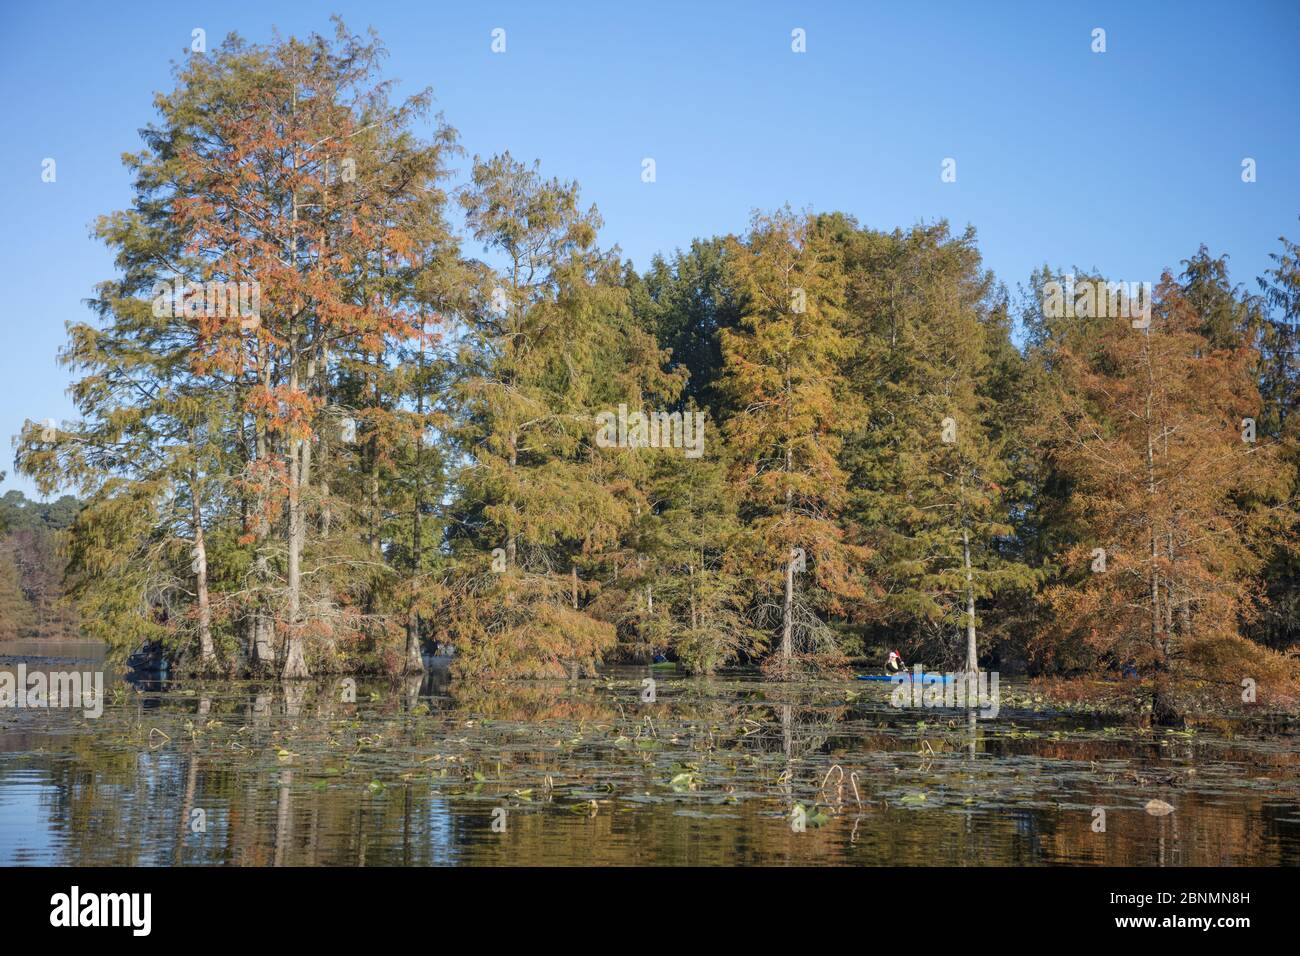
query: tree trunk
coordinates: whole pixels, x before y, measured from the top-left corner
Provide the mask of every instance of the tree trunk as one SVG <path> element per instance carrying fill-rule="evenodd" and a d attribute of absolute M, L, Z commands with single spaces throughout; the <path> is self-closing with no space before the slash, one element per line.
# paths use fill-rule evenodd
<path fill-rule="evenodd" d="M 794 579 L 796 556 L 794 548 L 788 552 L 785 573 L 785 588 L 782 619 L 782 640 L 781 651 L 783 672 L 788 677 L 793 659 L 793 625 Z M 789 476 L 793 469 L 793 457 L 788 433 L 791 384 L 788 369 L 785 375 L 785 390 L 787 398 L 785 405 L 785 417 L 787 428 L 785 455 L 785 472 L 787 476 L 787 485 L 785 495 L 785 513 L 787 522 L 793 510 L 793 489 L 789 482 Z"/>
<path fill-rule="evenodd" d="M 1148 390 L 1146 398 L 1146 452 L 1148 475 L 1148 507 L 1151 567 L 1150 574 L 1151 608 L 1151 624 L 1153 651 L 1158 663 L 1163 661 L 1163 650 L 1161 639 L 1160 583 L 1158 566 L 1159 548 L 1156 508 L 1156 489 L 1154 459 L 1154 438 L 1152 434 L 1152 397 L 1154 389 L 1149 351 L 1150 329 L 1144 332 L 1148 344 L 1144 354 L 1148 376 Z"/>
<path fill-rule="evenodd" d="M 197 474 L 192 470 L 190 482 L 194 544 L 193 567 L 196 579 L 196 590 L 198 610 L 198 626 L 200 650 L 200 668 L 205 674 L 215 670 L 216 658 L 211 629 L 211 613 L 208 586 L 205 540 L 198 488 Z"/>
<path fill-rule="evenodd" d="M 966 672 L 973 674 L 978 672 L 978 661 L 975 616 L 975 604 L 973 580 L 973 574 L 970 557 L 969 534 L 967 529 L 962 528 L 964 564 L 967 582 L 966 605 L 967 618 L 966 627 L 967 648 L 966 659 Z"/>
<path fill-rule="evenodd" d="M 512 568 L 516 565 L 517 557 L 517 548 L 512 519 L 512 526 L 508 531 L 505 547 L 507 561 L 507 565 Z M 517 466 L 517 434 L 512 432 L 509 437 L 509 459 L 512 472 Z"/>
<path fill-rule="evenodd" d="M 251 654 L 253 671 L 260 673 L 272 673 L 276 668 L 276 639 L 274 622 L 269 612 L 266 590 L 269 579 L 269 569 L 265 548 L 270 529 L 267 514 L 268 505 L 264 491 L 259 489 L 255 503 L 254 534 L 256 545 L 255 572 L 256 586 L 251 624 Z M 256 461 L 264 467 L 268 453 L 268 441 L 266 427 L 260 416 L 255 426 Z M 265 345 L 260 359 L 263 365 L 262 377 L 264 386 L 269 388 L 269 376 L 266 371 Z M 266 474 L 261 474 L 258 482 L 266 481 Z"/>
<path fill-rule="evenodd" d="M 425 669 L 421 648 L 420 617 L 417 608 L 418 599 L 419 575 L 422 558 L 422 529 L 420 512 L 422 503 L 419 487 L 422 478 L 419 472 L 420 466 L 420 446 L 417 438 L 416 461 L 416 473 L 417 491 L 414 503 L 412 529 L 412 562 L 409 600 L 410 604 L 407 618 L 405 660 L 403 671 L 408 674 L 423 673 Z"/>
<path fill-rule="evenodd" d="M 404 673 L 421 673 L 425 670 L 421 648 L 420 616 L 417 609 L 417 579 L 413 577 L 411 583 L 410 605 L 407 619 Z M 420 547 L 419 532 L 419 522 L 417 516 L 414 537 L 414 560 L 418 568 Z"/>
<path fill-rule="evenodd" d="M 276 634 L 274 622 L 264 607 L 259 604 L 251 620 L 252 635 L 251 640 L 253 651 L 253 666 L 255 671 L 269 673 L 275 670 L 277 658 L 276 647 Z"/>
<path fill-rule="evenodd" d="M 301 679 L 309 676 L 302 644 L 300 612 L 301 604 L 301 555 L 303 543 L 303 520 L 301 496 L 301 485 L 304 469 L 303 453 L 304 439 L 294 436 L 289 439 L 288 538 L 287 572 L 286 649 L 282 677 L 286 679 Z M 298 378 L 295 359 L 290 378 L 290 392 L 297 392 Z"/>
<path fill-rule="evenodd" d="M 692 630 L 697 629 L 697 616 L 695 596 L 695 569 L 691 565 L 688 570 L 689 592 L 689 602 L 690 624 Z"/>
<path fill-rule="evenodd" d="M 421 648 L 420 618 L 418 613 L 413 606 L 408 613 L 406 629 L 406 638 L 405 661 L 402 673 L 409 674 L 423 673 L 425 669 Z"/>
<path fill-rule="evenodd" d="M 329 538 L 332 525 L 332 507 L 330 497 L 330 487 L 328 479 L 328 466 L 330 450 L 328 429 L 322 428 L 316 437 L 318 444 L 318 469 L 320 473 L 320 489 L 319 498 L 320 502 L 319 531 L 321 539 Z M 321 348 L 320 387 L 322 396 L 326 396 L 328 392 L 330 352 L 327 345 Z"/>
<path fill-rule="evenodd" d="M 382 512 L 380 498 L 378 434 L 372 434 L 370 445 L 368 485 L 369 511 L 369 549 L 372 557 L 378 560 L 382 554 L 381 534 Z"/>
<path fill-rule="evenodd" d="M 421 646 L 420 617 L 417 610 L 422 562 L 422 539 L 423 475 L 422 464 L 423 439 L 425 426 L 424 411 L 424 338 L 425 326 L 422 319 L 420 332 L 421 336 L 419 368 L 421 373 L 417 381 L 417 418 L 420 430 L 415 439 L 415 489 L 412 519 L 412 534 L 411 591 L 407 627 L 404 672 L 408 674 L 424 673 L 425 669 Z"/>
<path fill-rule="evenodd" d="M 283 679 L 302 679 L 309 676 L 303 649 L 301 627 L 301 559 L 304 537 L 301 490 L 310 468 L 309 445 L 297 431 L 299 426 L 291 422 L 288 431 L 288 453 L 289 457 L 287 591 L 285 658 L 281 675 Z M 300 391 L 299 367 L 302 339 L 295 331 L 289 335 L 289 393 L 296 396 Z M 291 197 L 292 206 L 287 258 L 295 270 L 297 256 L 296 229 L 298 216 L 296 188 Z M 298 155 L 295 147 L 291 160 L 291 169 L 296 173 L 298 166 Z M 296 110 L 296 82 L 292 93 Z"/>
<path fill-rule="evenodd" d="M 1155 391 L 1154 378 L 1149 346 L 1151 333 L 1149 328 L 1144 331 L 1144 357 L 1148 380 L 1146 399 L 1146 451 L 1148 474 L 1148 496 L 1151 572 L 1151 624 L 1154 661 L 1154 676 L 1152 694 L 1152 719 L 1156 724 L 1166 726 L 1175 724 L 1179 721 L 1169 680 L 1167 653 L 1168 631 L 1162 641 L 1162 615 L 1160 606 L 1159 535 L 1156 501 L 1155 439 L 1152 433 L 1154 417 L 1152 403 Z M 1167 583 L 1166 592 L 1172 602 L 1172 594 Z"/>
<path fill-rule="evenodd" d="M 794 578 L 796 558 L 793 549 L 788 556 L 785 572 L 785 589 L 783 605 L 783 622 L 781 651 L 783 667 L 788 670 L 792 662 L 793 654 L 793 622 Z"/>

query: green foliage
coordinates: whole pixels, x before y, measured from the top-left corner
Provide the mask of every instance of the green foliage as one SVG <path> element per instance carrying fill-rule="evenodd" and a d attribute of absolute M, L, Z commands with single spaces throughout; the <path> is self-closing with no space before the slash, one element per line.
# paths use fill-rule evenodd
<path fill-rule="evenodd" d="M 848 439 L 845 456 L 853 477 L 852 519 L 864 530 L 875 552 L 868 574 L 874 586 L 877 624 L 907 635 L 907 643 L 955 666 L 964 659 L 969 595 L 981 607 L 1008 590 L 1030 588 L 1036 579 L 1033 570 L 1015 555 L 1012 503 L 1018 498 L 1015 463 L 1018 412 L 1013 386 L 1021 362 L 1011 345 L 1004 306 L 991 298 L 989 277 L 981 267 L 972 231 L 954 239 L 943 223 L 889 236 L 864 232 L 842 238 L 853 275 L 851 310 L 856 322 L 853 387 L 870 413 Z"/>
<path fill-rule="evenodd" d="M 20 491 L 12 490 L 0 498 L 0 639 L 76 638 L 78 631 L 78 613 L 66 595 L 64 541 L 82 506 L 73 496 L 65 495 L 52 502 L 31 502 Z"/>
<path fill-rule="evenodd" d="M 583 611 L 573 580 L 619 561 L 618 544 L 644 502 L 636 486 L 635 457 L 595 447 L 597 415 L 622 403 L 638 404 L 670 390 L 677 380 L 661 371 L 662 357 L 651 336 L 635 327 L 616 259 L 595 249 L 598 213 L 580 210 L 576 185 L 548 180 L 506 154 L 473 164 L 473 186 L 461 196 L 474 237 L 505 258 L 503 271 L 480 270 L 478 299 L 464 313 L 466 330 L 459 356 L 455 441 L 466 462 L 457 479 L 456 518 L 452 541 L 460 558 L 449 637 L 458 649 L 457 670 L 464 675 L 511 676 L 589 670 L 614 643 L 615 627 Z"/>
<path fill-rule="evenodd" d="M 503 154 L 474 160 L 467 184 L 448 188 L 457 133 L 431 111 L 428 90 L 397 102 L 379 73 L 382 45 L 336 24 L 335 34 L 251 45 L 236 37 L 180 65 L 138 152 L 126 156 L 133 202 L 97 220 L 95 231 L 114 255 L 115 275 L 93 290 L 94 321 L 70 323 L 61 361 L 72 371 L 77 420 L 52 431 L 30 423 L 19 438 L 16 465 L 43 493 L 76 492 L 45 505 L 11 492 L 0 503 L 0 635 L 51 634 L 78 626 L 124 651 L 156 640 L 204 672 L 416 671 L 433 643 L 454 645 L 461 678 L 551 676 L 590 671 L 603 660 L 671 658 L 693 673 L 757 661 L 784 675 L 798 664 L 832 665 L 886 641 L 934 667 L 969 660 L 1047 672 L 1106 667 L 1140 644 L 1140 596 L 1079 574 L 1078 555 L 1102 531 L 1131 545 L 1137 529 L 1163 528 L 1166 556 L 1152 558 L 1167 633 L 1203 664 L 1239 650 L 1243 638 L 1284 651 L 1300 640 L 1299 414 L 1300 248 L 1285 240 L 1255 297 L 1230 282 L 1226 261 L 1201 247 L 1159 291 L 1163 328 L 1151 339 L 1112 321 L 1043 314 L 1050 269 L 1032 275 L 1019 310 L 983 267 L 972 230 L 953 236 L 945 222 L 880 233 L 841 213 L 757 213 L 744 235 L 698 239 L 640 273 L 597 239 L 603 223 L 576 186 Z M 251 324 L 198 307 L 158 308 L 158 282 L 260 282 L 263 310 Z M 605 423 L 620 410 L 704 417 L 704 445 L 696 450 L 606 439 Z M 1157 452 L 1168 493 L 1132 493 L 1147 397 L 1177 435 Z M 1260 441 L 1235 470 L 1192 481 L 1198 462 L 1243 453 L 1234 431 L 1243 417 L 1256 418 Z M 466 254 L 450 212 L 458 205 L 482 260 Z"/>
<path fill-rule="evenodd" d="M 35 625 L 35 614 L 21 587 L 21 576 L 11 554 L 6 550 L 0 550 L 0 641 L 16 639 L 27 635 Z"/>

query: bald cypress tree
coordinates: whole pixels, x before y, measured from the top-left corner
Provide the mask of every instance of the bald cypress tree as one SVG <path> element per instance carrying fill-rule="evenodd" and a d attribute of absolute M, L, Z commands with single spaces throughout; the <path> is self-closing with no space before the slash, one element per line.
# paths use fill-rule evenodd
<path fill-rule="evenodd" d="M 850 243 L 856 347 L 853 384 L 871 413 L 850 438 L 845 457 L 853 475 L 853 520 L 869 535 L 876 554 L 870 566 L 878 622 L 902 628 L 913 644 L 974 670 L 979 667 L 979 608 L 985 600 L 1008 589 L 1031 586 L 1034 574 L 1013 552 L 1009 501 L 1014 490 L 1007 431 L 997 397 L 990 388 L 990 370 L 1009 331 L 990 297 L 990 279 L 981 267 L 972 232 L 954 239 L 944 223 L 890 236 L 864 235 Z"/>
<path fill-rule="evenodd" d="M 1260 640 L 1273 648 L 1293 647 L 1300 639 L 1300 245 L 1282 237 L 1280 251 L 1270 254 L 1272 265 L 1259 280 L 1262 315 L 1258 334 L 1259 366 L 1258 376 L 1261 399 L 1259 430 L 1263 440 L 1277 442 L 1280 464 L 1289 480 L 1290 520 L 1281 532 L 1261 543 L 1269 558 L 1264 577 L 1266 598 L 1251 631 Z"/>
<path fill-rule="evenodd" d="M 481 266 L 477 300 L 466 310 L 460 354 L 455 439 L 466 463 L 458 474 L 452 543 L 458 559 L 449 600 L 449 637 L 458 649 L 456 671 L 465 676 L 552 676 L 592 668 L 615 641 L 616 627 L 587 609 L 594 583 L 585 579 L 598 568 L 617 574 L 619 545 L 645 500 L 628 474 L 635 460 L 626 449 L 597 447 L 598 416 L 623 402 L 635 406 L 661 392 L 663 356 L 652 336 L 636 328 L 617 258 L 596 248 L 598 212 L 580 209 L 577 185 L 548 179 L 505 154 L 476 162 L 463 201 L 472 234 L 503 262 L 499 269 Z"/>
<path fill-rule="evenodd" d="M 1264 540 L 1285 519 L 1288 476 L 1279 467 L 1279 444 L 1259 439 L 1255 414 L 1260 401 L 1254 376 L 1257 354 L 1247 337 L 1213 346 L 1214 327 L 1170 276 L 1164 277 L 1149 328 L 1134 330 L 1128 318 L 1106 320 L 1086 350 L 1064 344 L 1055 355 L 1061 401 L 1044 430 L 1054 437 L 1045 450 L 1070 484 L 1067 515 L 1080 531 L 1080 538 L 1062 557 L 1068 575 L 1045 592 L 1060 638 L 1081 630 L 1084 642 L 1113 665 L 1135 665 L 1150 681 L 1156 719 L 1175 720 L 1174 681 L 1214 679 L 1227 671 L 1235 683 L 1242 665 L 1250 665 L 1257 680 L 1278 672 L 1280 663 L 1244 641 L 1242 627 L 1254 617 Z"/>
<path fill-rule="evenodd" d="M 134 205 L 99 221 L 97 232 L 115 252 L 120 274 L 98 288 L 98 324 L 75 323 L 63 360 L 82 374 L 72 389 L 81 419 L 54 433 L 36 426 L 25 430 L 18 465 L 43 486 L 71 482 L 89 498 L 70 535 L 71 573 L 91 611 L 86 619 L 115 643 L 165 638 L 177 654 L 196 643 L 199 666 L 211 669 L 219 636 L 257 672 L 304 678 L 313 659 L 328 669 L 345 664 L 339 639 L 359 635 L 382 644 L 395 608 L 381 599 L 395 577 L 384 568 L 383 520 L 370 493 L 365 515 L 352 492 L 386 473 L 418 417 L 391 367 L 404 344 L 427 337 L 440 303 L 418 288 L 456 257 L 441 211 L 446 199 L 439 186 L 455 134 L 438 120 L 431 142 L 412 134 L 411 125 L 428 114 L 429 91 L 395 103 L 377 74 L 383 47 L 336 24 L 335 34 L 249 45 L 236 37 L 178 67 L 176 89 L 158 97 L 159 122 L 144 129 L 145 147 L 125 160 L 134 177 Z M 349 454 L 341 433 L 358 424 L 369 458 Z M 399 616 L 409 621 L 410 588 Z M 369 550 L 353 546 L 359 530 Z"/>
<path fill-rule="evenodd" d="M 722 330 L 724 433 L 731 457 L 731 473 L 752 563 L 754 623 L 775 634 L 774 671 L 788 676 L 798 659 L 834 661 L 839 658 L 838 642 L 827 622 L 863 596 L 861 573 L 866 551 L 847 538 L 839 519 L 846 500 L 846 476 L 839 463 L 842 435 L 853 424 L 855 405 L 842 371 L 850 347 L 844 331 L 844 276 L 835 245 L 812 217 L 785 209 L 771 215 L 756 215 L 745 238 L 733 241 L 727 256 L 730 282 L 740 296 L 740 315 L 735 327 Z"/>

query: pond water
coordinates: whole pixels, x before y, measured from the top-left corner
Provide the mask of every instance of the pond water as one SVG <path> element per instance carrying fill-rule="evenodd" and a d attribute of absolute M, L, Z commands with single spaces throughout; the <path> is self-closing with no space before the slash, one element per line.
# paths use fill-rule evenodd
<path fill-rule="evenodd" d="M 778 685 L 741 672 L 703 680 L 651 668 L 615 668 L 592 680 L 464 685 L 439 672 L 404 682 L 332 680 L 285 685 L 178 682 L 135 685 L 106 674 L 102 717 L 90 719 L 80 708 L 0 708 L 0 864 L 464 865 L 789 864 L 834 865 L 1294 865 L 1300 862 L 1300 735 L 1293 719 L 1221 721 L 1184 731 L 1149 730 L 1118 719 L 1049 709 L 1024 684 L 1002 681 L 999 715 L 985 720 L 970 710 L 892 707 L 890 685 L 840 681 Z M 0 646 L 0 670 L 14 670 L 16 654 L 29 655 L 27 668 L 93 667 L 103 654 L 94 648 Z"/>

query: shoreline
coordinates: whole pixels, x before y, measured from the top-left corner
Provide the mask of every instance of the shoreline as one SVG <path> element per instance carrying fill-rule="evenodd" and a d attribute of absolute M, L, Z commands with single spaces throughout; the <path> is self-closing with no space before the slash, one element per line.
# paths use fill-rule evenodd
<path fill-rule="evenodd" d="M 1083 676 L 1057 677 L 1014 674 L 1001 676 L 1000 706 L 1008 711 L 1120 718 L 1140 723 L 1150 721 L 1151 679 Z M 1182 703 L 1182 719 L 1188 726 L 1210 721 L 1258 719 L 1300 719 L 1300 696 L 1274 690 L 1265 685 L 1255 703 L 1236 703 L 1221 685 L 1198 680 L 1175 685 L 1174 694 Z M 606 682 L 644 670 L 660 681 L 685 681 L 752 680 L 767 687 L 806 689 L 842 685 L 855 695 L 864 692 L 857 673 L 873 673 L 874 667 L 820 676 L 806 674 L 797 680 L 766 680 L 759 668 L 728 668 L 711 675 L 691 675 L 675 665 L 616 663 L 602 666 L 596 675 L 578 680 Z M 173 676 L 112 666 L 113 673 L 128 683 L 165 684 L 178 687 L 205 686 L 279 685 L 284 682 L 276 677 L 205 675 L 177 673 Z M 347 679 L 380 685 L 445 676 L 452 657 L 439 655 L 426 658 L 424 671 L 403 675 L 361 671 L 315 674 L 306 684 L 321 684 Z M 8 654 L 0 643 L 0 668 L 26 667 L 53 668 L 63 665 L 80 667 L 107 663 L 103 658 L 25 653 Z M 452 682 L 460 686 L 525 687 L 539 684 L 535 679 L 494 678 L 481 681 L 457 679 Z M 15 643 L 109 647 L 100 641 L 33 640 Z M 571 683 L 573 678 L 557 678 L 539 683 Z M 893 687 L 881 681 L 874 686 Z"/>

